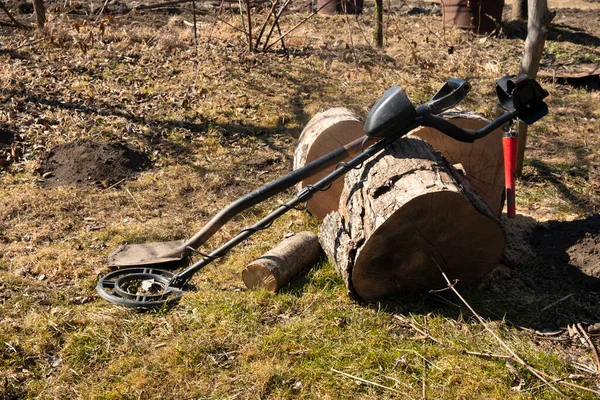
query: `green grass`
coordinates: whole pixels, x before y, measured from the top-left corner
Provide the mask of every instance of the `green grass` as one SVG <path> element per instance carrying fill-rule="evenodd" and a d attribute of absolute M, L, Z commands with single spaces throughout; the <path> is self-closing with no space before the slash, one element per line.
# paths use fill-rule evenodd
<path fill-rule="evenodd" d="M 84 55 L 69 37 L 80 35 L 58 18 L 49 33 L 65 40 L 62 49 L 44 41 L 22 49 L 23 59 L 0 53 L 0 79 L 17 94 L 1 97 L 0 121 L 22 135 L 23 158 L 0 173 L 0 399 L 136 399 L 140 398 L 223 399 L 269 398 L 369 399 L 426 398 L 505 399 L 555 399 L 558 395 L 520 364 L 482 354 L 508 354 L 452 292 L 408 294 L 376 304 L 350 299 L 339 275 L 328 261 L 321 261 L 276 293 L 245 289 L 240 276 L 246 264 L 277 244 L 287 232 L 318 231 L 319 221 L 295 211 L 279 219 L 270 229 L 254 236 L 194 277 L 192 290 L 174 308 L 142 313 L 118 307 L 99 298 L 94 291 L 98 278 L 108 272 L 105 257 L 120 244 L 186 238 L 232 200 L 289 171 L 297 137 L 314 113 L 342 105 L 363 115 L 387 86 L 401 84 L 415 104 L 428 99 L 451 75 L 469 79 L 475 88 L 462 105 L 493 118 L 500 112 L 493 90 L 496 78 L 517 71 L 522 41 L 492 37 L 482 40 L 449 29 L 441 40 L 424 28 L 424 24 L 442 36 L 439 16 L 408 17 L 400 13 L 389 16 L 388 45 L 383 51 L 369 47 L 369 20 L 350 21 L 352 28 L 366 30 L 349 40 L 345 18 L 314 19 L 289 38 L 290 54 L 247 54 L 238 45 L 244 38 L 220 24 L 210 45 L 206 44 L 212 20 L 205 16 L 198 57 L 193 48 L 189 29 L 176 21 L 157 28 L 141 17 L 137 25 L 109 25 L 102 44 L 96 42 Z M 460 290 L 496 334 L 528 364 L 556 378 L 578 375 L 572 382 L 598 391 L 598 377 L 581 370 L 581 365 L 594 366 L 592 351 L 577 339 L 558 342 L 536 339 L 533 330 L 563 329 L 575 322 L 598 322 L 598 293 L 566 283 L 525 244 L 539 220 L 587 218 L 594 214 L 599 192 L 585 178 L 586 166 L 600 147 L 597 127 L 599 94 L 542 82 L 551 91 L 549 116 L 531 127 L 524 176 L 518 183 L 519 219 L 504 222 L 509 236 L 508 254 L 521 257 L 479 287 Z M 124 139 L 152 155 L 155 168 L 116 188 L 38 188 L 35 164 L 48 148 L 82 137 L 103 140 Z M 234 218 L 203 249 L 214 248 L 294 194 L 292 189 Z M 573 43 L 549 42 L 547 52 L 559 59 L 588 60 L 593 52 Z M 594 393 L 555 383 L 568 398 L 596 398 Z M 23 33 L 3 30 L 1 36 L 13 48 L 28 39 Z M 21 92 L 60 103 L 21 102 Z M 58 122 L 50 129 L 34 122 L 41 116 Z M 555 307 L 544 308 L 569 293 L 575 294 Z M 411 324 L 440 341 L 426 340 Z M 290 15 L 289 27 L 302 18 Z M 333 370 L 363 379 L 358 381 Z"/>

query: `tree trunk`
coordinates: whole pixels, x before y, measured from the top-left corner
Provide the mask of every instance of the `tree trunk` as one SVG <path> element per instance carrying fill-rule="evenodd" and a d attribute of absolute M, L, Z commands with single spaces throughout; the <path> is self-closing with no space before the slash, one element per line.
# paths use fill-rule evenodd
<path fill-rule="evenodd" d="M 376 16 L 375 35 L 375 40 L 377 47 L 383 47 L 383 0 L 375 0 L 375 12 Z"/>
<path fill-rule="evenodd" d="M 497 265 L 504 251 L 505 237 L 502 226 L 465 178 L 425 141 L 415 137 L 407 137 L 396 142 L 358 170 L 347 173 L 345 187 L 341 196 L 339 210 L 328 215 L 321 226 L 319 239 L 325 252 L 343 278 L 350 293 L 367 300 L 376 300 L 410 290 L 426 290 L 443 288 L 447 285 L 439 271 L 438 266 L 452 279 L 457 279 L 463 284 L 474 283 Z"/>
<path fill-rule="evenodd" d="M 298 169 L 308 163 L 340 147 L 349 143 L 363 135 L 363 124 L 358 116 L 346 108 L 333 108 L 314 116 L 305 127 L 299 139 L 294 158 L 294 169 Z M 331 211 L 337 209 L 339 200 L 344 184 L 343 179 L 337 179 L 327 191 L 317 193 L 308 201 L 307 210 L 315 217 L 322 219 Z M 335 166 L 332 166 L 299 183 L 298 190 L 310 185 L 315 183 L 334 170 Z"/>
<path fill-rule="evenodd" d="M 528 4 L 528 0 L 513 0 L 512 7 L 512 19 L 515 20 L 526 20 L 528 16 L 528 9 L 527 11 Z"/>
<path fill-rule="evenodd" d="M 521 66 L 521 73 L 525 73 L 531 78 L 536 78 L 546 38 L 548 34 L 548 28 L 554 16 L 548 9 L 547 4 L 547 0 L 528 0 L 528 11 L 529 15 L 528 24 L 528 32 L 525 44 L 525 50 Z M 521 176 L 522 174 L 524 155 L 527 137 L 527 125 L 521 122 L 517 122 L 518 146 L 516 175 Z"/>
<path fill-rule="evenodd" d="M 45 10 L 45 8 L 43 4 L 43 0 L 33 0 L 34 11 L 36 15 L 36 18 L 38 29 L 43 29 L 46 21 Z"/>

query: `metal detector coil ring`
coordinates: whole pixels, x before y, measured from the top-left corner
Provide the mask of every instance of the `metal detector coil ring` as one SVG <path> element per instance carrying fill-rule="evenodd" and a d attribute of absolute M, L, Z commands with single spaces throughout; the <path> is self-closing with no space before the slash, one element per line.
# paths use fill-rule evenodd
<path fill-rule="evenodd" d="M 132 308 L 146 309 L 159 307 L 164 305 L 169 306 L 174 304 L 183 296 L 184 292 L 182 289 L 168 286 L 175 274 L 171 272 L 159 269 L 138 267 L 140 268 L 129 268 L 110 272 L 98 281 L 96 288 L 99 295 L 106 300 L 121 305 Z M 148 282 L 150 286 L 155 285 L 162 289 L 154 293 L 140 293 L 135 284 L 144 282 Z"/>

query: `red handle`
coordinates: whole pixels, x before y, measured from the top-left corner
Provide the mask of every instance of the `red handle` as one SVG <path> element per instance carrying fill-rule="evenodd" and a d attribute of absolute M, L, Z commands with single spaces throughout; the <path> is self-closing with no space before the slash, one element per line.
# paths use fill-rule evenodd
<path fill-rule="evenodd" d="M 507 132 L 502 140 L 503 145 L 504 161 L 505 184 L 506 190 L 507 215 L 510 219 L 516 216 L 515 198 L 515 178 L 517 155 L 517 145 L 518 139 L 514 132 Z"/>

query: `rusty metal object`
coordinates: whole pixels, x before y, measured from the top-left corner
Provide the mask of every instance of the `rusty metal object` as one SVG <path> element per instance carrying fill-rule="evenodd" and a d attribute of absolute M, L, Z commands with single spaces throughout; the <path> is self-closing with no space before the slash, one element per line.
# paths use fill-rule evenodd
<path fill-rule="evenodd" d="M 448 0 L 443 3 L 443 17 L 445 25 L 465 29 L 473 30 L 479 34 L 485 34 L 490 33 L 496 29 L 500 24 L 502 20 L 502 13 L 504 5 L 504 0 Z"/>
<path fill-rule="evenodd" d="M 346 14 L 356 14 L 354 15 L 362 14 L 364 2 L 364 0 L 317 0 L 317 9 L 319 10 L 319 14 L 328 15 L 333 15 L 337 13 Z"/>

